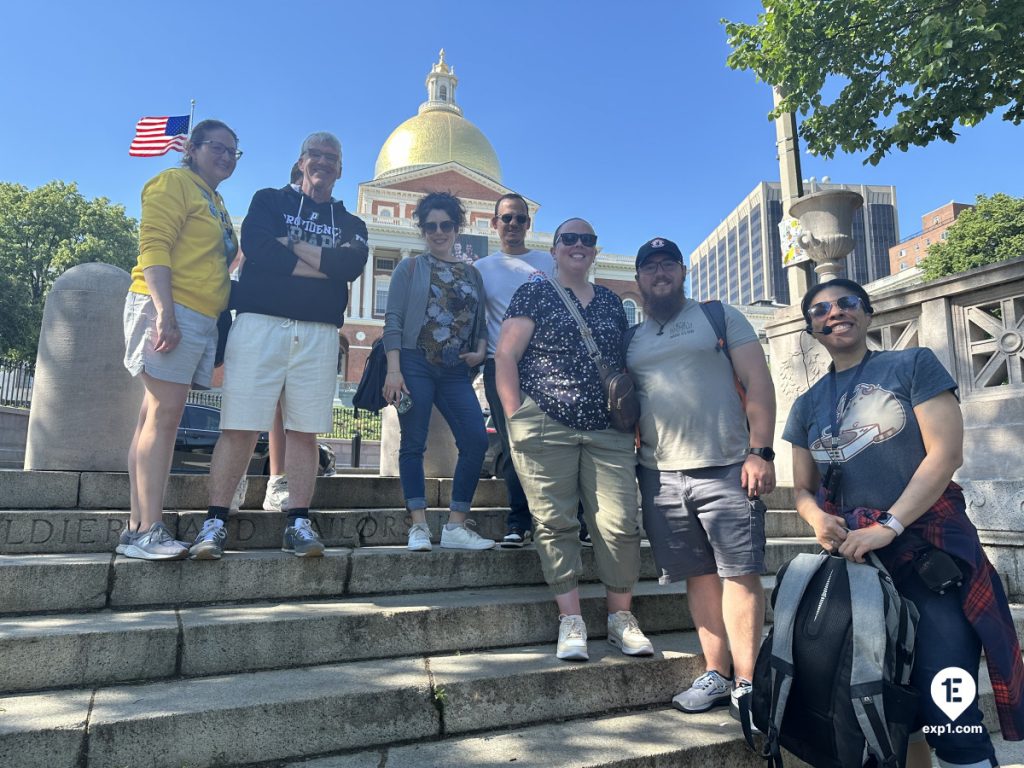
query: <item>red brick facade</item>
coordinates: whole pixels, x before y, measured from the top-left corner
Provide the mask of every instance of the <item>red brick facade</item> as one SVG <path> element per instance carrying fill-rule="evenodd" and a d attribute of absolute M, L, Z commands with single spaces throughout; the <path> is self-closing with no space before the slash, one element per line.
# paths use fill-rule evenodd
<path fill-rule="evenodd" d="M 945 232 L 963 210 L 973 208 L 973 205 L 951 202 L 922 216 L 922 231 L 889 248 L 890 275 L 917 265 L 927 254 L 930 245 L 945 239 Z"/>

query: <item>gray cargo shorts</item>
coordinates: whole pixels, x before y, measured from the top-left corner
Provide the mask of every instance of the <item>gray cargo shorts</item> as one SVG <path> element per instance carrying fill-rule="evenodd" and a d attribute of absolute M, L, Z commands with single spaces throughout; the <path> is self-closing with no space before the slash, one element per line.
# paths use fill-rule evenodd
<path fill-rule="evenodd" d="M 691 577 L 716 573 L 722 578 L 765 573 L 765 504 L 758 498 L 750 499 L 740 484 L 742 462 L 733 465 L 684 471 L 655 470 L 639 465 L 638 476 L 644 524 L 663 583 L 675 582 Z"/>

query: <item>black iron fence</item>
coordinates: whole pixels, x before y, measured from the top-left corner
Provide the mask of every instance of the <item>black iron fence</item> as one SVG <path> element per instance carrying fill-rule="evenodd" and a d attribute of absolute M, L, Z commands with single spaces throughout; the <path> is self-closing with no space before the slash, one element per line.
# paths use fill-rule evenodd
<path fill-rule="evenodd" d="M 339 439 L 352 439 L 358 431 L 363 440 L 379 440 L 381 433 L 381 416 L 364 410 L 358 410 L 344 406 L 335 406 L 333 410 L 332 427 L 331 431 L 320 435 L 320 437 Z M 193 404 L 204 405 L 221 408 L 221 392 L 214 390 L 208 391 L 190 391 L 188 398 L 188 402 Z"/>
<path fill-rule="evenodd" d="M 28 408 L 30 406 L 34 375 L 34 364 L 27 362 L 0 361 L 0 405 L 4 406 Z"/>

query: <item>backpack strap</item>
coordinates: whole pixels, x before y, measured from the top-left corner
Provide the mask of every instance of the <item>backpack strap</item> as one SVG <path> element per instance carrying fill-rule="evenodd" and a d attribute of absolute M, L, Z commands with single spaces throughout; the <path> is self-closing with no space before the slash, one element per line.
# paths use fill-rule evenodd
<path fill-rule="evenodd" d="M 897 636 L 899 616 L 895 610 L 887 610 L 881 584 L 882 574 L 889 579 L 888 573 L 881 572 L 872 565 L 847 562 L 847 571 L 851 597 L 852 619 L 852 650 L 850 692 L 853 709 L 866 743 L 867 752 L 878 760 L 881 766 L 896 765 L 896 760 L 886 723 L 883 696 L 883 686 L 887 638 Z"/>
<path fill-rule="evenodd" d="M 628 327 L 623 335 L 622 345 L 624 360 L 630 344 L 640 326 L 639 322 L 638 324 Z"/>
<path fill-rule="evenodd" d="M 723 303 L 719 300 L 713 299 L 700 303 L 700 306 L 705 316 L 712 328 L 717 339 L 716 349 L 724 353 L 731 363 L 732 361 L 727 340 L 726 320 Z"/>
<path fill-rule="evenodd" d="M 782 765 L 779 741 L 786 704 L 792 686 L 794 670 L 793 651 L 793 640 L 797 610 L 810 581 L 830 555 L 826 551 L 815 555 L 800 553 L 788 565 L 782 580 L 777 587 L 778 593 L 774 602 L 773 635 L 770 664 L 771 694 L 771 706 L 769 716 L 769 731 L 765 748 L 769 758 L 769 765 Z"/>

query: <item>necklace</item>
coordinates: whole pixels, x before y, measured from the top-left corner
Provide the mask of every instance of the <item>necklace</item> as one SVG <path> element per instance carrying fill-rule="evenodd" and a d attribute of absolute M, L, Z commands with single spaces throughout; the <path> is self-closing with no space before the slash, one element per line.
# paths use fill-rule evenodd
<path fill-rule="evenodd" d="M 659 329 L 656 335 L 661 337 L 664 333 L 664 328 L 677 317 L 685 306 L 685 302 L 682 308 L 681 307 L 674 312 L 666 321 L 660 323 L 652 317 L 653 321 L 659 324 Z"/>

